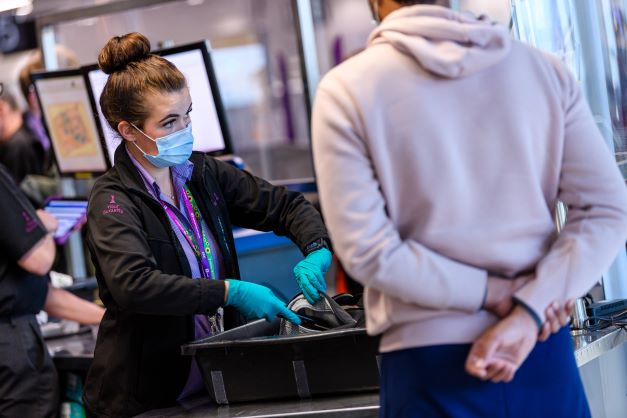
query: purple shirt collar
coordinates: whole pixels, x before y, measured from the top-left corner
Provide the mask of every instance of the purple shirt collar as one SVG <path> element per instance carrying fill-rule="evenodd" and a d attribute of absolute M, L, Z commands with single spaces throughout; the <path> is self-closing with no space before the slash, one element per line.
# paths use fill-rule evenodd
<path fill-rule="evenodd" d="M 171 167 L 173 183 L 174 183 L 174 189 L 177 193 L 182 189 L 186 182 L 190 180 L 192 175 L 194 166 L 191 161 L 188 160 L 179 165 Z M 148 192 L 155 198 L 163 196 L 162 195 L 161 191 L 153 176 L 140 164 L 129 150 L 127 146 L 124 147 L 128 155 L 140 174 Z"/>

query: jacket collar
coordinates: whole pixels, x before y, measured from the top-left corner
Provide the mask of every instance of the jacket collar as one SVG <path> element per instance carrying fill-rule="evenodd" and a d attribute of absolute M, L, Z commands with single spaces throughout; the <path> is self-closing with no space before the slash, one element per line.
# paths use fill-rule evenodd
<path fill-rule="evenodd" d="M 197 182 L 202 185 L 203 181 L 205 172 L 205 161 L 206 155 L 201 152 L 193 152 L 189 160 L 193 163 L 194 167 L 192 174 L 191 181 L 193 182 Z"/>

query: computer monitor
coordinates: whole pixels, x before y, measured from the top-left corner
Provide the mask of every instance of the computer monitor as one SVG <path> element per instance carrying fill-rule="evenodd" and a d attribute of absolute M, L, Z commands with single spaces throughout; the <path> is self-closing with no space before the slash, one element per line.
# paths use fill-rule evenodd
<path fill-rule="evenodd" d="M 51 141 L 51 145 L 59 172 L 63 175 L 72 175 L 78 173 L 92 173 L 96 174 L 105 172 L 108 167 L 106 157 L 100 141 L 96 123 L 83 73 L 80 69 L 46 72 L 39 72 L 31 74 L 31 80 L 35 88 L 42 114 L 44 123 Z"/>
<path fill-rule="evenodd" d="M 229 132 L 219 91 L 212 63 L 208 42 L 204 41 L 156 51 L 152 53 L 162 56 L 172 62 L 185 76 L 189 87 L 193 105 L 191 115 L 193 135 L 195 140 L 193 149 L 215 155 L 228 154 L 232 152 Z M 113 165 L 115 150 L 121 141 L 119 134 L 110 127 L 103 115 L 99 103 L 100 97 L 109 76 L 102 72 L 95 64 L 84 68 L 93 105 L 98 110 L 99 123 L 110 164 Z"/>

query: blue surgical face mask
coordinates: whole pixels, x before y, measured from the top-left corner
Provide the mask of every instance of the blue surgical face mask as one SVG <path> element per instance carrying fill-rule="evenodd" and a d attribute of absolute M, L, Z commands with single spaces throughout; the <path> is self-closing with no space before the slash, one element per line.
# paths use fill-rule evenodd
<path fill-rule="evenodd" d="M 156 156 L 149 155 L 139 147 L 134 140 L 133 144 L 143 153 L 143 155 L 150 163 L 159 168 L 174 166 L 181 164 L 188 160 L 192 153 L 193 144 L 194 140 L 192 132 L 192 127 L 191 123 L 184 128 L 169 135 L 155 139 L 149 136 L 141 130 L 131 123 L 132 126 L 157 145 L 158 153 Z"/>

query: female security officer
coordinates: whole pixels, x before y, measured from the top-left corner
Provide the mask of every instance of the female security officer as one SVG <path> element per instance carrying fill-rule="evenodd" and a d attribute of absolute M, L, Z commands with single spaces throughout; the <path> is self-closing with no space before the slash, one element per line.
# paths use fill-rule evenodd
<path fill-rule="evenodd" d="M 192 104 L 185 78 L 175 66 L 163 58 L 150 54 L 150 42 L 138 32 L 110 39 L 99 54 L 99 66 L 109 77 L 99 102 L 109 125 L 125 139 L 115 152 L 115 166 L 96 182 L 89 203 L 87 242 L 92 255 L 102 299 L 107 309 L 100 328 L 93 363 L 87 378 L 84 398 L 87 409 L 91 415 L 123 417 L 170 405 L 202 387 L 197 365 L 179 352 L 181 344 L 243 323 L 239 313 L 248 318 L 273 318 L 278 314 L 298 324 L 299 320 L 268 288 L 238 280 L 239 272 L 230 224 L 273 232 L 290 237 L 307 256 L 295 269 L 297 281 L 306 294 L 313 295 L 324 289 L 323 278 L 331 259 L 326 230 L 319 214 L 301 195 L 272 185 L 245 172 L 200 153 L 193 153 L 190 115 Z"/>

